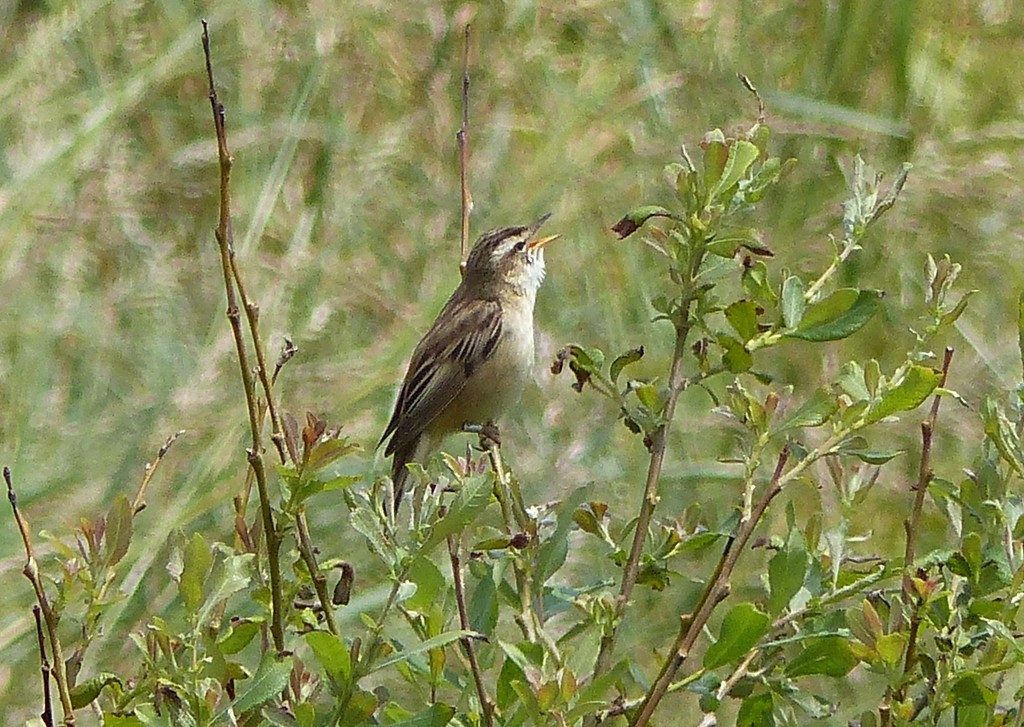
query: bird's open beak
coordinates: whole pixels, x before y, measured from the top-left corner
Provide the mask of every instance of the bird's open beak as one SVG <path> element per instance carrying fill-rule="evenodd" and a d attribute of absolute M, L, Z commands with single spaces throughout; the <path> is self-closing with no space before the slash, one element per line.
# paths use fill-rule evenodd
<path fill-rule="evenodd" d="M 532 240 L 526 245 L 531 252 L 542 248 L 551 242 L 559 238 L 562 235 L 557 234 Z"/>

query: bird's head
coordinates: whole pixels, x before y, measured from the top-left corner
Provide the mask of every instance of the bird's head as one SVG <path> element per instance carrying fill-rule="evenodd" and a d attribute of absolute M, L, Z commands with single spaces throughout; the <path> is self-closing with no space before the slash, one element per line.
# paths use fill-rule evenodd
<path fill-rule="evenodd" d="M 511 289 L 521 294 L 534 295 L 544 279 L 545 269 L 543 247 L 560 236 L 537 237 L 538 230 L 551 215 L 549 212 L 530 225 L 500 228 L 486 232 L 476 242 L 467 260 L 463 281 L 468 285 Z"/>

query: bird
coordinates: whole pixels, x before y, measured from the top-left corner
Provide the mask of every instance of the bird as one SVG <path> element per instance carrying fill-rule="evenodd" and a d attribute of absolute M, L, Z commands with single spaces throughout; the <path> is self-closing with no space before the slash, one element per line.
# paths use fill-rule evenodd
<path fill-rule="evenodd" d="M 407 463 L 422 460 L 438 448 L 446 436 L 472 425 L 495 433 L 494 421 L 518 400 L 534 369 L 534 310 L 537 293 L 545 277 L 544 247 L 561 235 L 535 236 L 551 213 L 547 213 L 529 225 L 498 228 L 483 233 L 475 243 L 465 263 L 462 280 L 412 354 L 391 416 L 377 448 L 387 441 L 385 456 L 392 456 L 393 513 L 397 513 L 408 479 Z"/>

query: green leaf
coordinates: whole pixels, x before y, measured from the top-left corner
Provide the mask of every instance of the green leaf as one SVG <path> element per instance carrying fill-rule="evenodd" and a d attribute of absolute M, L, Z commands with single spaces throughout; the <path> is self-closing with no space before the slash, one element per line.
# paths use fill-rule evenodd
<path fill-rule="evenodd" d="M 210 574 L 207 578 L 204 588 L 207 594 L 199 611 L 199 623 L 206 623 L 210 614 L 224 599 L 248 586 L 250 582 L 250 574 L 255 554 L 251 553 L 236 554 L 221 543 L 216 543 L 212 551 L 222 556 L 213 566 Z"/>
<path fill-rule="evenodd" d="M 495 696 L 497 706 L 503 711 L 509 708 L 517 698 L 516 693 L 512 686 L 513 682 L 527 682 L 525 674 L 521 666 L 512 658 L 506 657 L 499 674 Z"/>
<path fill-rule="evenodd" d="M 743 700 L 737 715 L 736 727 L 772 727 L 775 723 L 773 716 L 773 697 L 770 691 L 749 696 Z"/>
<path fill-rule="evenodd" d="M 754 301 L 742 300 L 730 304 L 725 310 L 725 317 L 740 337 L 741 341 L 745 343 L 758 333 L 757 311 L 758 307 Z"/>
<path fill-rule="evenodd" d="M 797 328 L 786 333 L 787 337 L 816 342 L 839 340 L 850 336 L 866 324 L 880 307 L 882 295 L 881 291 L 871 290 L 841 289 L 808 308 Z"/>
<path fill-rule="evenodd" d="M 819 389 L 793 413 L 789 414 L 773 429 L 773 434 L 778 434 L 792 429 L 808 427 L 816 427 L 826 423 L 838 407 L 834 397 L 827 391 Z"/>
<path fill-rule="evenodd" d="M 971 297 L 980 291 L 974 290 L 970 290 L 965 293 L 953 308 L 942 314 L 939 323 L 939 327 L 946 327 L 956 322 L 962 315 L 968 305 Z"/>
<path fill-rule="evenodd" d="M 231 623 L 227 632 L 218 639 L 217 643 L 222 654 L 227 655 L 236 654 L 248 645 L 259 632 L 262 625 L 262 620 L 246 619 L 240 619 Z"/>
<path fill-rule="evenodd" d="M 879 386 L 882 379 L 881 369 L 880 365 L 876 359 L 869 359 L 865 366 L 863 375 L 864 385 L 869 392 L 871 397 L 874 397 L 878 391 Z"/>
<path fill-rule="evenodd" d="M 848 361 L 842 368 L 836 380 L 836 385 L 855 402 L 869 401 L 873 395 L 866 382 L 867 376 L 864 368 L 858 363 L 854 361 Z"/>
<path fill-rule="evenodd" d="M 304 634 L 304 639 L 323 668 L 334 682 L 340 686 L 348 685 L 352 675 L 352 669 L 350 652 L 343 641 L 337 636 L 331 633 L 323 631 L 312 631 Z"/>
<path fill-rule="evenodd" d="M 741 182 L 741 192 L 748 203 L 754 204 L 761 200 L 770 188 L 778 182 L 782 175 L 795 165 L 796 160 L 791 158 L 784 163 L 778 157 L 772 157 L 765 160 L 756 171 L 751 179 Z"/>
<path fill-rule="evenodd" d="M 768 615 L 757 609 L 753 603 L 742 603 L 733 607 L 726 615 L 721 626 L 718 640 L 708 648 L 703 661 L 704 669 L 711 670 L 729 663 L 745 655 L 770 630 L 771 621 Z"/>
<path fill-rule="evenodd" d="M 787 328 L 794 328 L 801 323 L 806 308 L 805 291 L 805 285 L 802 279 L 796 276 L 790 276 L 783 283 L 781 294 L 783 322 Z"/>
<path fill-rule="evenodd" d="M 842 454 L 856 457 L 866 464 L 877 465 L 881 465 L 905 453 L 905 450 L 871 450 L 846 447 L 842 447 L 837 451 Z"/>
<path fill-rule="evenodd" d="M 898 632 L 878 636 L 876 643 L 876 650 L 887 666 L 894 667 L 902 661 L 905 650 L 906 642 L 906 638 L 905 634 Z"/>
<path fill-rule="evenodd" d="M 736 140 L 729 148 L 728 157 L 721 175 L 711 188 L 708 197 L 710 201 L 715 201 L 722 194 L 732 189 L 746 173 L 749 168 L 758 157 L 760 153 L 755 145 L 745 140 Z"/>
<path fill-rule="evenodd" d="M 1022 451 L 1020 440 L 1015 429 L 1002 410 L 991 397 L 986 397 L 982 405 L 981 414 L 986 437 L 993 442 L 1002 457 L 1020 476 L 1024 476 L 1024 451 Z"/>
<path fill-rule="evenodd" d="M 499 606 L 497 589 L 492 574 L 492 569 L 488 567 L 483 578 L 479 579 L 469 600 L 468 607 L 469 624 L 474 630 L 487 636 L 491 636 L 497 624 L 499 612 Z"/>
<path fill-rule="evenodd" d="M 337 723 L 339 727 L 363 727 L 379 706 L 379 700 L 375 693 L 357 688 L 349 700 L 342 719 Z"/>
<path fill-rule="evenodd" d="M 719 129 L 715 129 L 706 133 L 700 143 L 703 150 L 703 172 L 705 188 L 709 190 L 719 181 L 725 168 L 729 154 L 724 133 Z M 709 194 L 708 199 L 712 199 Z"/>
<path fill-rule="evenodd" d="M 756 228 L 722 228 L 706 243 L 705 250 L 709 253 L 727 259 L 732 259 L 741 247 L 756 255 L 773 257 L 772 251 L 765 245 Z"/>
<path fill-rule="evenodd" d="M 506 550 L 511 547 L 512 539 L 507 536 L 486 538 L 473 543 L 469 550 L 474 551 L 497 551 Z"/>
<path fill-rule="evenodd" d="M 126 496 L 122 495 L 116 495 L 106 518 L 106 525 L 104 539 L 105 562 L 107 566 L 111 567 L 119 563 L 127 552 L 132 538 L 133 512 Z"/>
<path fill-rule="evenodd" d="M 881 624 L 876 611 L 866 598 L 860 606 L 848 608 L 845 612 L 846 623 L 852 635 L 866 646 L 873 650 L 881 633 Z"/>
<path fill-rule="evenodd" d="M 399 663 L 406 662 L 412 657 L 430 650 L 445 646 L 462 638 L 480 638 L 482 634 L 469 630 L 452 630 L 418 643 L 399 652 L 373 665 L 368 673 L 372 673 Z"/>
<path fill-rule="evenodd" d="M 657 387 L 650 383 L 646 383 L 633 386 L 633 382 L 629 382 L 639 401 L 651 412 L 657 412 L 661 410 L 663 402 L 659 400 L 659 393 Z"/>
<path fill-rule="evenodd" d="M 912 364 L 906 372 L 898 385 L 883 394 L 881 401 L 870 409 L 866 419 L 867 423 L 873 423 L 893 414 L 914 409 L 922 403 L 935 389 L 941 381 L 941 374 L 932 368 Z"/>
<path fill-rule="evenodd" d="M 233 702 L 233 707 L 236 714 L 242 714 L 277 697 L 287 685 L 292 669 L 292 663 L 290 658 L 280 660 L 268 653 L 264 657 L 256 673 L 248 684 L 246 690 Z"/>
<path fill-rule="evenodd" d="M 347 488 L 361 481 L 362 475 L 339 475 L 320 482 L 320 489 L 324 492 Z"/>
<path fill-rule="evenodd" d="M 413 559 L 408 571 L 408 580 L 416 584 L 416 592 L 405 601 L 405 607 L 414 611 L 424 612 L 429 610 L 430 606 L 442 598 L 447 592 L 448 586 L 444 576 L 436 565 L 426 557 L 420 556 Z"/>
<path fill-rule="evenodd" d="M 968 566 L 971 579 L 976 580 L 981 571 L 983 563 L 982 543 L 980 534 L 976 532 L 971 532 L 964 536 L 962 543 L 961 552 Z"/>
<path fill-rule="evenodd" d="M 792 531 L 784 548 L 776 553 L 769 562 L 768 570 L 770 595 L 769 606 L 771 613 L 778 614 L 784 611 L 793 597 L 803 585 L 807 568 L 807 553 L 803 538 L 799 531 Z"/>
<path fill-rule="evenodd" d="M 351 509 L 349 521 L 352 527 L 366 538 L 371 549 L 386 562 L 390 562 L 390 558 L 393 554 L 394 549 L 390 547 L 389 538 L 382 528 L 381 523 L 369 507 L 360 505 Z"/>
<path fill-rule="evenodd" d="M 179 594 L 187 610 L 191 613 L 196 613 L 203 602 L 203 587 L 213 562 L 212 550 L 199 532 L 193 534 L 192 539 L 186 543 L 182 551 L 182 564 L 183 568 L 179 583 Z"/>
<path fill-rule="evenodd" d="M 752 355 L 746 349 L 743 343 L 727 335 L 721 334 L 718 337 L 718 344 L 723 347 L 722 361 L 729 371 L 735 373 L 741 373 L 747 371 L 752 367 L 753 363 Z"/>
<path fill-rule="evenodd" d="M 321 441 L 314 445 L 305 464 L 304 471 L 315 471 L 321 469 L 353 452 L 361 450 L 361 446 L 344 438 L 339 438 L 331 438 Z"/>
<path fill-rule="evenodd" d="M 629 664 L 625 661 L 619 661 L 611 670 L 590 682 L 580 690 L 576 705 L 565 716 L 565 724 L 575 724 L 577 720 L 605 705 L 609 702 L 604 696 L 606 692 L 620 682 L 625 674 L 629 671 Z"/>
<path fill-rule="evenodd" d="M 982 682 L 980 676 L 975 673 L 968 673 L 957 680 L 952 689 L 952 695 L 957 705 L 977 705 L 994 706 L 996 698 L 996 693 Z"/>
<path fill-rule="evenodd" d="M 460 532 L 486 508 L 492 492 L 493 480 L 489 473 L 468 477 L 462 482 L 462 486 L 452 502 L 446 515 L 434 525 L 419 552 L 424 555 L 450 535 Z"/>
<path fill-rule="evenodd" d="M 560 569 L 565 562 L 568 551 L 568 538 L 570 530 L 574 522 L 574 514 L 577 508 L 585 502 L 592 491 L 592 487 L 580 487 L 575 490 L 557 506 L 557 524 L 555 529 L 544 541 L 538 551 L 535 578 L 537 582 L 543 584 L 555 573 Z"/>
<path fill-rule="evenodd" d="M 602 367 L 605 357 L 602 350 L 595 348 L 585 348 L 574 344 L 570 344 L 561 350 L 551 368 L 552 373 L 557 375 L 562 371 L 566 362 L 577 381 L 571 387 L 578 392 L 582 392 L 584 385 L 594 376 L 600 377 Z"/>
<path fill-rule="evenodd" d="M 85 707 L 94 701 L 99 695 L 104 687 L 113 684 L 122 685 L 121 679 L 118 675 L 111 673 L 105 672 L 99 674 L 85 682 L 78 684 L 70 692 L 72 706 L 76 709 L 80 709 Z"/>
<path fill-rule="evenodd" d="M 605 353 L 600 349 L 593 346 L 588 348 L 580 348 L 576 356 L 577 360 L 591 370 L 599 373 L 605 360 Z"/>
<path fill-rule="evenodd" d="M 769 271 L 763 260 L 757 260 L 753 263 L 744 267 L 741 279 L 743 289 L 749 297 L 767 307 L 775 307 L 778 302 L 778 295 L 769 280 Z"/>
<path fill-rule="evenodd" d="M 427 709 L 408 719 L 397 722 L 390 723 L 390 727 L 444 727 L 449 724 L 456 711 L 453 707 L 440 703 L 435 703 Z"/>
<path fill-rule="evenodd" d="M 786 664 L 785 674 L 789 677 L 795 677 L 821 674 L 836 678 L 843 677 L 857 665 L 859 660 L 851 650 L 848 639 L 838 636 L 824 636 L 808 639 L 805 643 L 805 648 Z"/>
<path fill-rule="evenodd" d="M 618 377 L 625 366 L 637 362 L 643 358 L 645 352 L 643 346 L 639 346 L 624 353 L 617 357 L 612 363 L 610 367 L 610 377 L 613 382 L 617 382 Z"/>

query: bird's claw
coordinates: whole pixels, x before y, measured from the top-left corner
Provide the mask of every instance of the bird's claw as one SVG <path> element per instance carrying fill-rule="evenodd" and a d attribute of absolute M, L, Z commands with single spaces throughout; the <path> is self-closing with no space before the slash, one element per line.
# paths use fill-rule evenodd
<path fill-rule="evenodd" d="M 500 433 L 498 427 L 492 422 L 488 422 L 482 425 L 467 423 L 463 425 L 463 431 L 470 433 L 474 433 L 480 435 L 480 444 L 483 449 L 490 449 L 492 445 L 496 447 L 501 447 L 501 442 Z"/>

